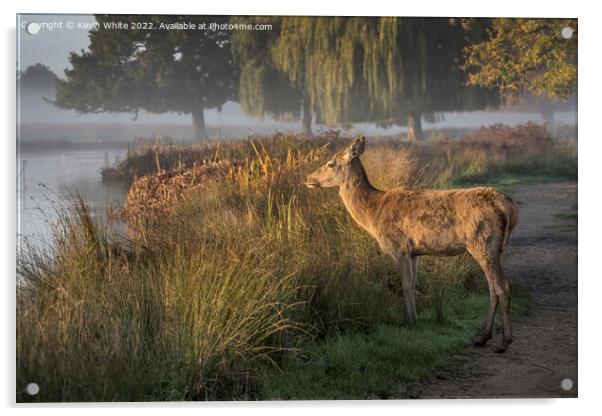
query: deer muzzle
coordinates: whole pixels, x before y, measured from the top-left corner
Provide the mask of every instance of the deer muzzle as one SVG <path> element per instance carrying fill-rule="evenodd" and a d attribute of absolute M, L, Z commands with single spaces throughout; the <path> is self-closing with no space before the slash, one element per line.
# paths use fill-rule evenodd
<path fill-rule="evenodd" d="M 312 175 L 310 175 L 306 178 L 305 183 L 305 185 L 309 188 L 315 188 L 320 187 L 320 185 L 319 181 L 312 177 Z"/>

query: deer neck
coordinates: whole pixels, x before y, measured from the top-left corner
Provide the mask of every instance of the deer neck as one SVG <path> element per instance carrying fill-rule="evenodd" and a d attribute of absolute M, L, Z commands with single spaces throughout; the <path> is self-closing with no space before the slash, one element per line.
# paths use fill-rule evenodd
<path fill-rule="evenodd" d="M 375 200 L 379 197 L 382 192 L 373 187 L 369 181 L 360 160 L 356 158 L 350 164 L 350 173 L 346 179 L 340 186 L 339 193 L 348 211 L 355 221 L 359 223 L 365 229 L 371 228 L 372 217 L 374 219 L 374 212 L 376 208 Z"/>

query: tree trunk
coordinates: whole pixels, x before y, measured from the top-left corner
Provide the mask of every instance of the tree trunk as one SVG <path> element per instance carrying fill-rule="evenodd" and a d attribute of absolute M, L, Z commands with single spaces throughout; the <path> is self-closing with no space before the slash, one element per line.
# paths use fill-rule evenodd
<path fill-rule="evenodd" d="M 207 139 L 204 114 L 204 110 L 201 106 L 200 109 L 196 109 L 191 112 L 192 116 L 193 126 L 193 133 L 194 139 Z"/>
<path fill-rule="evenodd" d="M 422 123 L 421 118 L 421 112 L 410 112 L 408 115 L 407 132 L 407 136 L 409 140 L 414 142 L 423 140 L 424 136 L 423 135 Z"/>
<path fill-rule="evenodd" d="M 302 132 L 302 134 L 310 138 L 314 137 L 313 136 L 312 127 L 312 118 L 311 105 L 310 101 L 308 97 L 304 97 L 303 104 Z"/>

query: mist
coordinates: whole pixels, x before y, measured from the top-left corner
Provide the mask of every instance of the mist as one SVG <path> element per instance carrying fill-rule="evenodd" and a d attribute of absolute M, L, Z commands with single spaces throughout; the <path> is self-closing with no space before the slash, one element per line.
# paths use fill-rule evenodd
<path fill-rule="evenodd" d="M 20 140 L 27 146 L 28 142 L 70 142 L 74 143 L 93 142 L 109 146 L 129 142 L 136 138 L 170 138 L 176 142 L 185 142 L 194 140 L 190 114 L 165 113 L 155 114 L 140 110 L 137 115 L 132 113 L 118 113 L 80 114 L 72 110 L 61 109 L 52 104 L 57 94 L 52 76 L 34 83 L 22 75 L 18 80 L 18 113 Z M 425 130 L 453 137 L 465 131 L 499 123 L 513 126 L 529 122 L 542 123 L 548 121 L 551 128 L 555 126 L 576 126 L 576 102 L 574 94 L 567 102 L 557 102 L 529 97 L 517 104 L 497 111 L 445 112 L 439 114 L 436 122 L 423 121 Z M 204 112 L 210 138 L 244 138 L 250 135 L 301 130 L 297 121 L 284 122 L 268 117 L 261 118 L 246 116 L 238 103 L 229 100 L 220 110 L 213 109 Z M 385 135 L 403 135 L 407 129 L 401 126 L 379 127 L 374 123 L 355 123 L 348 131 L 352 134 Z M 314 127 L 317 131 L 329 129 L 327 125 L 317 125 L 314 121 Z M 546 120 L 544 114 L 553 114 L 553 120 Z M 46 66 L 43 62 L 38 65 Z"/>

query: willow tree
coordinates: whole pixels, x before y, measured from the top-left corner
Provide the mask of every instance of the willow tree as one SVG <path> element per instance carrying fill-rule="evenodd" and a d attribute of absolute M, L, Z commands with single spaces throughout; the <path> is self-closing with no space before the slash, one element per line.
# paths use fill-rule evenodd
<path fill-rule="evenodd" d="M 291 84 L 287 76 L 275 67 L 271 57 L 271 51 L 278 35 L 282 17 L 236 17 L 231 19 L 233 24 L 239 25 L 240 29 L 235 31 L 232 36 L 232 49 L 234 60 L 239 72 L 239 85 L 238 100 L 243 111 L 250 116 L 259 117 L 269 116 L 277 120 L 299 119 L 302 115 L 302 91 Z M 272 30 L 261 31 L 245 30 L 256 24 L 272 25 Z M 305 134 L 311 136 L 311 119 L 303 124 Z"/>
<path fill-rule="evenodd" d="M 113 113 L 147 111 L 153 113 L 173 112 L 191 114 L 195 138 L 205 137 L 204 109 L 220 108 L 226 101 L 235 98 L 237 78 L 230 48 L 230 31 L 204 28 L 200 26 L 208 20 L 202 16 L 97 15 L 98 27 L 89 32 L 90 43 L 87 50 L 71 54 L 69 58 L 72 68 L 65 70 L 66 79 L 58 81 L 55 105 L 82 113 L 109 112 Z M 228 19 L 212 15 L 211 21 L 223 24 Z M 127 29 L 114 29 L 117 23 L 128 25 Z M 194 30 L 189 24 L 195 24 Z"/>
<path fill-rule="evenodd" d="M 326 32 L 335 28 L 330 26 L 333 18 L 305 17 L 241 17 L 234 20 L 237 24 L 250 25 L 260 23 L 273 25 L 271 31 L 237 31 L 233 37 L 233 49 L 235 60 L 239 64 L 240 78 L 239 100 L 243 110 L 248 114 L 258 116 L 268 115 L 277 119 L 293 117 L 301 118 L 303 135 L 312 136 L 312 119 L 327 124 L 361 121 L 356 117 L 351 117 L 350 111 L 359 108 L 358 104 L 350 106 L 345 103 L 347 110 L 339 111 L 334 117 L 331 110 L 333 104 L 320 93 L 316 78 L 335 73 L 334 68 L 341 62 L 325 59 L 326 51 L 319 51 L 320 44 L 315 42 L 320 38 L 327 36 Z M 367 121 L 372 120 L 366 113 L 356 112 Z M 337 24 L 344 20 L 337 18 Z M 348 97 L 352 91 L 346 91 Z M 325 47 L 331 46 L 326 42 Z"/>
<path fill-rule="evenodd" d="M 408 126 L 409 137 L 414 140 L 422 137 L 422 116 L 433 116 L 441 112 L 477 109 L 496 103 L 496 93 L 477 87 L 466 86 L 466 75 L 459 69 L 459 58 L 469 39 L 463 28 L 453 20 L 441 18 L 291 17 L 279 17 L 272 33 L 268 33 L 269 41 L 258 45 L 263 49 L 262 64 L 285 75 L 291 86 L 301 94 L 305 129 L 313 111 L 326 124 L 362 122 L 374 122 L 384 125 L 399 124 Z M 234 50 L 245 49 L 234 38 Z M 477 36 L 480 30 L 476 25 L 470 36 Z M 248 32 L 242 35 L 246 38 L 255 36 L 256 32 Z M 270 100 L 270 92 L 265 90 L 266 99 Z M 244 66 L 241 70 L 241 83 Z"/>

